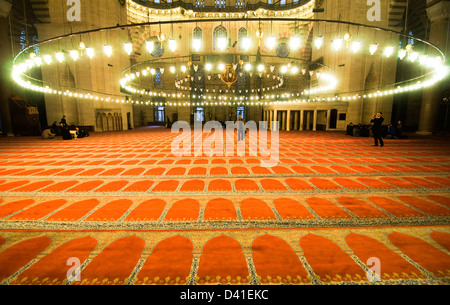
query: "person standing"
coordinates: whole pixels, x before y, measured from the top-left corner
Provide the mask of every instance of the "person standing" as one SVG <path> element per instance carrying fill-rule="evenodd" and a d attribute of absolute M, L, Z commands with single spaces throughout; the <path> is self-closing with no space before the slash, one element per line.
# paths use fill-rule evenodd
<path fill-rule="evenodd" d="M 238 125 L 238 141 L 242 140 L 243 138 L 244 140 L 244 122 L 241 116 L 242 115 L 239 115 L 237 123 Z"/>
<path fill-rule="evenodd" d="M 60 124 L 63 124 L 66 128 L 68 126 L 66 121 L 66 117 L 64 114 L 60 122 Z"/>
<path fill-rule="evenodd" d="M 378 146 L 378 142 L 380 142 L 380 146 L 383 147 L 384 145 L 384 143 L 382 137 L 382 124 L 384 120 L 384 119 L 381 112 L 379 112 L 372 118 L 371 123 L 373 123 L 372 127 L 372 131 L 375 143 L 374 146 Z"/>

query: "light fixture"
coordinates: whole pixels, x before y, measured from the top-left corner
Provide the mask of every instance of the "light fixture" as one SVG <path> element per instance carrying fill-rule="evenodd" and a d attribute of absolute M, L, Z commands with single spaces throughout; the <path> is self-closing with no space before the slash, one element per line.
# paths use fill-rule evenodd
<path fill-rule="evenodd" d="M 175 67 L 173 66 L 172 65 L 169 69 L 171 73 L 174 73 L 175 71 Z"/>
<path fill-rule="evenodd" d="M 48 55 L 44 55 L 43 58 L 43 59 L 47 64 L 51 64 L 52 60 L 52 56 L 47 54 Z"/>
<path fill-rule="evenodd" d="M 353 52 L 354 53 L 358 52 L 360 50 L 361 46 L 361 42 L 359 41 L 354 41 L 351 46 L 351 48 Z"/>
<path fill-rule="evenodd" d="M 220 51 L 221 50 L 225 50 L 227 46 L 227 41 L 226 37 L 219 37 L 217 40 L 217 45 Z"/>
<path fill-rule="evenodd" d="M 260 39 L 263 37 L 263 33 L 264 34 L 262 29 L 261 28 L 260 26 L 256 32 L 256 37 Z"/>
<path fill-rule="evenodd" d="M 74 50 L 71 50 L 69 53 L 70 57 L 75 61 L 78 59 L 79 55 L 78 51 Z"/>
<path fill-rule="evenodd" d="M 411 62 L 412 62 L 416 61 L 419 56 L 417 52 L 411 52 L 408 57 Z"/>
<path fill-rule="evenodd" d="M 131 54 L 133 48 L 132 43 L 128 42 L 126 43 L 124 43 L 124 48 L 126 53 L 129 55 Z"/>
<path fill-rule="evenodd" d="M 172 38 L 168 40 L 168 43 L 169 47 L 173 53 L 176 50 L 177 46 L 176 40 Z"/>
<path fill-rule="evenodd" d="M 220 71 L 224 70 L 225 68 L 225 64 L 221 63 L 219 63 L 218 68 Z"/>
<path fill-rule="evenodd" d="M 83 50 L 87 47 L 85 47 L 85 43 L 81 41 L 80 41 L 79 45 L 79 49 L 82 50 Z"/>
<path fill-rule="evenodd" d="M 252 67 L 250 63 L 246 63 L 244 66 L 244 68 L 246 71 L 250 71 Z"/>
<path fill-rule="evenodd" d="M 269 49 L 273 49 L 275 47 L 276 43 L 276 36 L 271 36 L 267 38 L 266 43 L 266 44 Z"/>
<path fill-rule="evenodd" d="M 34 64 L 39 67 L 39 65 L 40 67 L 42 63 L 42 59 L 39 57 L 34 57 Z"/>
<path fill-rule="evenodd" d="M 287 72 L 288 68 L 287 66 L 283 65 L 282 67 L 281 65 L 280 72 L 280 73 L 285 74 Z"/>
<path fill-rule="evenodd" d="M 212 64 L 210 63 L 206 63 L 205 65 L 205 69 L 206 71 L 210 71 L 212 68 Z"/>
<path fill-rule="evenodd" d="M 344 41 L 340 38 L 333 40 L 332 45 L 333 49 L 337 51 L 338 50 L 342 47 L 343 42 Z"/>
<path fill-rule="evenodd" d="M 297 66 L 293 66 L 291 69 L 291 73 L 293 74 L 297 74 L 299 70 Z"/>
<path fill-rule="evenodd" d="M 403 60 L 407 53 L 407 51 L 403 49 L 400 49 L 398 53 L 398 58 L 399 56 L 400 60 Z"/>
<path fill-rule="evenodd" d="M 164 41 L 165 39 L 165 35 L 161 30 L 161 24 L 159 24 L 159 30 L 160 30 L 157 37 L 160 42 Z"/>
<path fill-rule="evenodd" d="M 149 40 L 150 41 L 146 41 L 146 48 L 149 53 L 152 53 L 154 48 L 154 42 Z"/>
<path fill-rule="evenodd" d="M 352 39 L 352 35 L 351 34 L 347 32 L 344 36 L 344 40 L 347 42 L 348 42 Z"/>
<path fill-rule="evenodd" d="M 300 48 L 300 38 L 298 36 L 294 36 L 292 37 L 291 37 L 289 42 L 289 46 L 291 50 L 296 50 Z"/>
<path fill-rule="evenodd" d="M 319 49 L 320 49 L 323 44 L 323 36 L 320 36 L 316 37 L 316 38 L 314 42 L 316 48 Z"/>
<path fill-rule="evenodd" d="M 58 62 L 62 63 L 62 62 L 64 59 L 64 54 L 61 52 L 57 52 L 56 54 L 55 52 L 55 57 L 58 61 Z"/>
<path fill-rule="evenodd" d="M 91 59 L 93 58 L 94 54 L 94 49 L 90 47 L 88 48 L 86 48 L 86 55 Z"/>
<path fill-rule="evenodd" d="M 372 56 L 375 52 L 376 52 L 378 48 L 378 44 L 371 44 L 369 48 L 369 51 Z"/>
<path fill-rule="evenodd" d="M 196 38 L 194 39 L 193 40 L 193 48 L 195 51 L 199 51 L 201 49 L 202 43 L 201 39 L 197 38 Z"/>
<path fill-rule="evenodd" d="M 242 40 L 242 46 L 245 51 L 249 50 L 251 46 L 251 41 L 249 37 L 244 37 Z"/>
<path fill-rule="evenodd" d="M 260 73 L 261 72 L 264 70 L 264 65 L 263 64 L 259 64 L 257 67 L 257 69 Z"/>
<path fill-rule="evenodd" d="M 394 50 L 394 47 L 390 46 L 386 47 L 384 51 L 384 55 L 387 57 L 389 57 L 393 54 Z"/>
<path fill-rule="evenodd" d="M 109 45 L 104 45 L 103 50 L 104 48 L 104 52 L 107 57 L 110 57 L 112 54 L 112 47 Z"/>
<path fill-rule="evenodd" d="M 181 68 L 181 69 L 183 73 L 186 72 L 186 66 L 182 65 Z"/>

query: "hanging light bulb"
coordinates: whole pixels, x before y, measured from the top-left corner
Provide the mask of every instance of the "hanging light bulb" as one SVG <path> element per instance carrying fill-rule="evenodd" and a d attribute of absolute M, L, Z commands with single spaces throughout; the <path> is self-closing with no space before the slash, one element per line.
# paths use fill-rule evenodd
<path fill-rule="evenodd" d="M 419 54 L 418 53 L 413 51 L 413 52 L 410 53 L 408 57 L 411 62 L 412 62 L 416 61 L 419 56 Z"/>
<path fill-rule="evenodd" d="M 285 74 L 286 73 L 288 69 L 287 66 L 283 65 L 280 69 L 280 73 Z"/>
<path fill-rule="evenodd" d="M 168 43 L 169 47 L 173 53 L 176 50 L 177 46 L 176 40 L 172 38 L 168 40 Z"/>
<path fill-rule="evenodd" d="M 71 50 L 69 53 L 70 57 L 75 61 L 78 59 L 79 55 L 78 51 L 74 50 Z"/>
<path fill-rule="evenodd" d="M 86 48 L 86 55 L 91 59 L 93 58 L 94 54 L 94 49 L 90 47 L 88 48 Z"/>
<path fill-rule="evenodd" d="M 217 39 L 217 43 L 219 50 L 225 50 L 227 46 L 227 41 L 226 37 L 220 37 Z"/>
<path fill-rule="evenodd" d="M 193 42 L 192 44 L 193 48 L 195 51 L 199 51 L 201 49 L 202 43 L 201 39 L 197 38 L 195 38 L 194 40 L 193 38 Z"/>
<path fill-rule="evenodd" d="M 251 46 L 251 41 L 249 37 L 244 37 L 242 40 L 242 44 L 243 44 L 242 46 L 245 51 L 249 50 Z"/>
<path fill-rule="evenodd" d="M 104 52 L 107 57 L 110 57 L 112 54 L 112 47 L 109 45 L 104 45 Z"/>
<path fill-rule="evenodd" d="M 252 67 L 250 63 L 246 63 L 244 66 L 244 68 L 246 71 L 250 71 Z"/>
<path fill-rule="evenodd" d="M 62 52 L 58 52 L 56 54 L 55 52 L 55 57 L 61 64 L 64 59 L 64 54 Z"/>
<path fill-rule="evenodd" d="M 344 36 L 344 40 L 347 42 L 348 42 L 352 39 L 352 35 L 351 34 L 347 32 Z"/>
<path fill-rule="evenodd" d="M 52 56 L 50 55 L 45 55 L 44 54 L 43 59 L 47 64 L 50 64 L 52 61 Z"/>
<path fill-rule="evenodd" d="M 400 59 L 401 60 L 403 60 L 407 53 L 407 51 L 403 49 L 401 49 L 400 51 L 399 49 L 398 56 Z"/>
<path fill-rule="evenodd" d="M 267 46 L 269 49 L 273 49 L 275 47 L 276 43 L 276 36 L 275 36 L 271 35 L 273 36 L 268 37 L 266 41 Z"/>
<path fill-rule="evenodd" d="M 294 36 L 290 38 L 289 45 L 291 50 L 297 50 L 300 46 L 300 38 L 298 36 Z"/>
<path fill-rule="evenodd" d="M 170 70 L 171 73 L 174 73 L 175 71 L 175 67 L 173 66 L 171 66 L 169 70 Z"/>
<path fill-rule="evenodd" d="M 260 73 L 261 72 L 264 70 L 264 65 L 263 64 L 259 64 L 257 67 L 257 69 Z"/>
<path fill-rule="evenodd" d="M 126 42 L 128 43 L 124 43 L 124 48 L 126 53 L 129 55 L 131 54 L 133 48 L 132 43 Z"/>
<path fill-rule="evenodd" d="M 181 66 L 181 69 L 183 73 L 186 72 L 186 66 L 182 65 L 184 66 Z"/>
<path fill-rule="evenodd" d="M 82 50 L 83 50 L 87 47 L 85 47 L 85 43 L 81 41 L 80 41 L 79 45 L 79 49 Z"/>
<path fill-rule="evenodd" d="M 293 66 L 291 69 L 291 73 L 293 74 L 297 74 L 299 70 L 297 66 Z"/>
<path fill-rule="evenodd" d="M 218 69 L 221 71 L 225 69 L 225 65 L 222 63 L 221 62 L 218 66 Z"/>
<path fill-rule="evenodd" d="M 323 44 L 323 36 L 320 36 L 316 37 L 316 38 L 314 42 L 316 48 L 319 49 L 320 49 Z"/>
<path fill-rule="evenodd" d="M 42 59 L 39 57 L 34 57 L 34 64 L 39 67 L 39 65 L 40 67 L 42 63 Z"/>
<path fill-rule="evenodd" d="M 260 26 L 256 32 L 256 37 L 260 39 L 263 37 L 263 33 L 264 34 L 262 29 L 261 28 Z"/>
<path fill-rule="evenodd" d="M 157 37 L 160 42 L 161 40 L 161 42 L 165 40 L 166 37 L 164 33 L 160 31 Z"/>
<path fill-rule="evenodd" d="M 358 52 L 360 50 L 361 46 L 361 42 L 357 41 L 354 41 L 351 46 L 351 48 L 353 52 L 354 53 Z"/>
<path fill-rule="evenodd" d="M 210 71 L 212 68 L 212 64 L 210 63 L 206 63 L 205 66 L 206 71 Z"/>
<path fill-rule="evenodd" d="M 146 41 L 146 48 L 149 53 L 153 52 L 154 46 L 154 42 L 152 41 Z"/>
<path fill-rule="evenodd" d="M 371 44 L 369 48 L 369 51 L 372 56 L 375 52 L 376 52 L 378 48 L 378 44 Z"/>
<path fill-rule="evenodd" d="M 343 40 L 339 38 L 334 40 L 333 41 L 332 43 L 333 49 L 337 51 L 338 50 L 342 47 L 343 41 Z"/>
<path fill-rule="evenodd" d="M 391 46 L 387 46 L 389 47 L 386 47 L 384 51 L 384 55 L 387 57 L 389 57 L 393 54 L 394 50 L 395 49 Z"/>

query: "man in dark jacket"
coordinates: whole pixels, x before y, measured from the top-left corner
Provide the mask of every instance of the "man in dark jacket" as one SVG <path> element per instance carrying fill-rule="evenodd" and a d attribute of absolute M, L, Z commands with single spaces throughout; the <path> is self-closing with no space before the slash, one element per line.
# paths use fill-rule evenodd
<path fill-rule="evenodd" d="M 371 123 L 373 123 L 372 127 L 372 131 L 375 143 L 374 146 L 378 146 L 378 140 L 380 143 L 380 147 L 384 146 L 384 143 L 382 137 L 382 124 L 384 120 L 384 119 L 381 112 L 379 112 L 372 118 Z"/>

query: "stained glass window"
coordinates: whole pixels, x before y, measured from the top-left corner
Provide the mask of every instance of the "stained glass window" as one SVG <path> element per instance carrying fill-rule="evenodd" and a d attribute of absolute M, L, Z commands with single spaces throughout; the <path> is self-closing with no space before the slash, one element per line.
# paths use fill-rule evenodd
<path fill-rule="evenodd" d="M 240 28 L 238 32 L 239 45 L 238 48 L 240 50 L 244 50 L 243 44 L 243 40 L 246 36 L 247 38 L 247 29 L 245 28 Z"/>
<path fill-rule="evenodd" d="M 226 28 L 221 25 L 219 25 L 214 29 L 213 36 L 213 49 L 215 50 L 219 50 L 219 48 L 217 42 L 218 38 L 227 38 L 227 32 Z"/>

